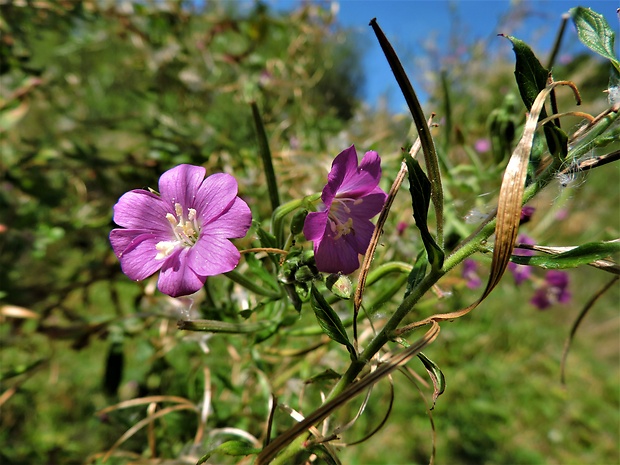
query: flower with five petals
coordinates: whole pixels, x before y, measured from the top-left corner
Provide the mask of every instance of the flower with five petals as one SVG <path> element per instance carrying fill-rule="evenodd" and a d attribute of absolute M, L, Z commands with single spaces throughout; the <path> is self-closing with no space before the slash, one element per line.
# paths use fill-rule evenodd
<path fill-rule="evenodd" d="M 194 293 L 202 287 L 207 277 L 230 271 L 236 267 L 240 259 L 240 253 L 229 239 L 245 237 L 251 223 L 251 213 L 247 204 L 237 196 L 237 182 L 231 175 L 223 173 L 213 174 L 205 179 L 205 167 L 183 164 L 164 172 L 159 181 L 159 195 L 147 190 L 133 190 L 124 194 L 114 207 L 114 222 L 121 227 L 110 231 L 110 241 L 114 252 L 120 261 L 123 272 L 130 278 L 137 281 L 145 279 L 161 269 L 157 286 L 162 293 L 175 297 Z"/>

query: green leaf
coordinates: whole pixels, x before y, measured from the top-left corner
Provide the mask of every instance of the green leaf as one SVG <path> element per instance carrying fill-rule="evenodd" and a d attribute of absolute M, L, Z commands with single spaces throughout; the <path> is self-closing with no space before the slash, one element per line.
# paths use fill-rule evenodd
<path fill-rule="evenodd" d="M 257 135 L 259 152 L 263 162 L 266 182 L 267 182 L 268 189 L 272 210 L 276 210 L 280 204 L 278 189 L 278 184 L 276 178 L 272 160 L 272 157 L 268 142 L 268 138 L 265 129 L 261 115 L 256 102 L 252 102 L 251 107 Z"/>
<path fill-rule="evenodd" d="M 431 411 L 434 407 L 437 399 L 440 395 L 444 393 L 446 384 L 445 377 L 443 373 L 436 363 L 426 357 L 422 352 L 416 355 L 422 362 L 430 377 L 433 383 L 434 389 L 432 400 L 433 400 L 433 406 L 431 407 Z"/>
<path fill-rule="evenodd" d="M 580 7 L 576 7 L 569 10 L 570 14 L 577 29 L 578 36 L 581 42 L 595 52 L 604 57 L 610 60 L 615 69 L 620 73 L 620 63 L 614 52 L 614 44 L 615 34 L 603 16 L 589 8 Z"/>
<path fill-rule="evenodd" d="M 549 75 L 549 71 L 543 67 L 529 46 L 524 42 L 512 36 L 503 36 L 512 42 L 516 59 L 515 68 L 515 76 L 520 94 L 523 101 L 529 111 L 540 91 L 546 87 Z M 541 120 L 547 116 L 544 110 L 541 114 Z"/>
<path fill-rule="evenodd" d="M 337 314 L 314 285 L 311 286 L 311 304 L 319 324 L 325 333 L 333 340 L 345 346 L 351 355 L 351 359 L 354 361 L 358 358 L 355 349 L 349 340 L 347 333 L 341 320 Z"/>
<path fill-rule="evenodd" d="M 427 257 L 424 256 L 424 251 L 421 251 L 417 258 L 414 266 L 409 274 L 408 279 L 407 288 L 405 294 L 405 298 L 410 294 L 412 290 L 416 288 L 418 284 L 422 281 L 425 276 L 428 265 Z"/>
<path fill-rule="evenodd" d="M 275 235 L 268 232 L 261 228 L 258 222 L 254 221 L 252 226 L 256 226 L 256 232 L 258 236 L 261 246 L 265 248 L 277 248 L 277 241 Z"/>
<path fill-rule="evenodd" d="M 525 42 L 510 36 L 503 36 L 512 42 L 516 58 L 515 69 L 515 76 L 521 97 L 527 109 L 530 110 L 537 96 L 547 85 L 550 72 L 543 67 L 530 48 Z M 565 158 L 568 150 L 567 145 L 568 137 L 563 131 L 551 122 L 544 125 L 544 131 L 548 147 L 551 154 Z M 539 119 L 541 120 L 547 117 L 546 109 L 542 108 Z"/>
<path fill-rule="evenodd" d="M 519 256 L 513 255 L 511 259 L 514 263 L 535 266 L 546 269 L 560 269 L 573 268 L 607 258 L 614 254 L 620 253 L 620 242 L 595 242 L 584 244 L 565 252 L 552 255 L 540 256 Z"/>
<path fill-rule="evenodd" d="M 247 442 L 239 440 L 231 440 L 221 444 L 221 445 L 204 455 L 195 465 L 200 465 L 204 463 L 215 453 L 232 456 L 245 456 L 253 454 L 257 454 L 262 450 L 252 446 Z"/>
<path fill-rule="evenodd" d="M 410 190 L 412 201 L 413 214 L 416 225 L 420 231 L 421 235 L 427 254 L 429 262 L 434 270 L 439 270 L 443 266 L 444 254 L 433 238 L 428 229 L 427 220 L 428 211 L 430 203 L 431 186 L 429 180 L 417 161 L 412 158 L 410 154 L 406 154 L 406 162 L 408 169 L 408 174 L 410 185 Z"/>
<path fill-rule="evenodd" d="M 443 191 L 437 153 L 428 123 L 418 98 L 396 53 L 385 35 L 377 23 L 374 17 L 370 23 L 389 64 L 406 101 L 414 121 L 421 144 L 426 166 L 430 177 L 429 183 L 436 216 L 438 236 L 441 244 L 443 232 Z"/>
<path fill-rule="evenodd" d="M 305 384 L 321 383 L 327 381 L 332 381 L 340 379 L 341 375 L 332 369 L 328 368 L 322 372 L 315 375 L 305 381 Z"/>

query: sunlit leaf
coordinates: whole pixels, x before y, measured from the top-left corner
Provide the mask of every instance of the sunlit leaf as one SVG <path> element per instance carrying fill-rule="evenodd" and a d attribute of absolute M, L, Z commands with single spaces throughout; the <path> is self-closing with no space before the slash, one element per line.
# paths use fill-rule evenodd
<path fill-rule="evenodd" d="M 598 54 L 610 60 L 615 69 L 620 73 L 620 63 L 614 52 L 614 45 L 615 33 L 606 21 L 605 17 L 589 8 L 585 8 L 580 7 L 571 8 L 569 12 L 577 29 L 578 36 L 582 43 Z"/>
<path fill-rule="evenodd" d="M 516 59 L 515 68 L 515 76 L 521 97 L 528 110 L 530 111 L 538 94 L 548 85 L 550 74 L 549 70 L 545 69 L 536 57 L 530 47 L 524 42 L 514 37 L 508 36 L 503 36 L 512 42 Z M 567 153 L 567 143 L 568 137 L 563 131 L 551 122 L 545 124 L 544 131 L 547 143 L 550 153 L 564 158 Z M 547 114 L 543 105 L 540 114 L 540 119 L 546 118 Z"/>

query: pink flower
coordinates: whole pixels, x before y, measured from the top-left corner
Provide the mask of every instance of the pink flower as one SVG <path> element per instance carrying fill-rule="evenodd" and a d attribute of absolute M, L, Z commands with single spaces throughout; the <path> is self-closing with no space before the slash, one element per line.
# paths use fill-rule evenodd
<path fill-rule="evenodd" d="M 479 153 L 484 153 L 488 152 L 491 148 L 491 144 L 490 140 L 485 138 L 481 138 L 481 139 L 476 140 L 474 144 L 474 149 Z"/>
<path fill-rule="evenodd" d="M 369 244 L 374 228 L 370 219 L 380 212 L 388 196 L 378 185 L 381 174 L 380 159 L 377 153 L 373 151 L 367 152 L 359 165 L 355 148 L 353 145 L 340 153 L 333 161 L 327 184 L 324 188 L 321 197 L 323 204 L 318 211 L 309 213 L 305 221 L 303 231 L 306 239 L 314 242 L 315 259 L 317 268 L 322 272 L 350 274 L 359 267 L 359 254 L 364 254 Z"/>
<path fill-rule="evenodd" d="M 162 293 L 175 297 L 194 293 L 202 287 L 207 277 L 230 271 L 236 267 L 240 258 L 239 252 L 229 239 L 244 237 L 251 224 L 251 212 L 246 203 L 237 196 L 237 182 L 232 176 L 223 173 L 213 174 L 205 179 L 206 168 L 184 164 L 166 171 L 159 179 L 159 196 L 147 190 L 133 190 L 123 195 L 114 207 L 114 222 L 122 227 L 111 231 L 110 240 L 113 250 L 120 261 L 123 272 L 130 278 L 137 281 L 145 279 L 161 269 L 157 286 Z"/>

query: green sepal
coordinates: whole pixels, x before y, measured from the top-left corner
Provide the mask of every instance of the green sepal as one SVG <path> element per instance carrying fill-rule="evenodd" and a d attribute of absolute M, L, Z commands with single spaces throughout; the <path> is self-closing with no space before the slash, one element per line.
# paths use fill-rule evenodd
<path fill-rule="evenodd" d="M 302 233 L 306 218 L 309 212 L 308 209 L 302 208 L 296 212 L 293 216 L 291 220 L 290 227 L 290 231 L 293 236 L 295 236 Z"/>
<path fill-rule="evenodd" d="M 345 346 L 350 353 L 352 361 L 357 360 L 357 354 L 354 347 L 349 340 L 347 333 L 341 320 L 337 314 L 321 294 L 314 284 L 311 287 L 311 304 L 318 322 L 325 334 L 335 341 Z"/>
<path fill-rule="evenodd" d="M 405 157 L 408 170 L 408 174 L 410 185 L 410 190 L 412 201 L 413 215 L 416 225 L 420 231 L 421 235 L 427 254 L 429 262 L 434 270 L 439 270 L 443 266 L 444 254 L 442 250 L 437 244 L 428 230 L 427 220 L 428 210 L 430 205 L 431 187 L 430 181 L 420 166 L 418 162 L 407 153 Z"/>

